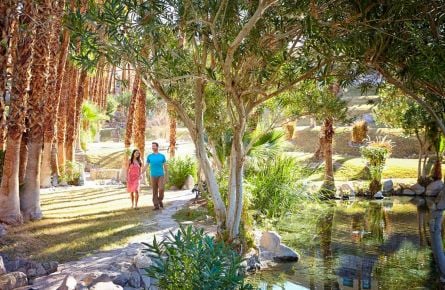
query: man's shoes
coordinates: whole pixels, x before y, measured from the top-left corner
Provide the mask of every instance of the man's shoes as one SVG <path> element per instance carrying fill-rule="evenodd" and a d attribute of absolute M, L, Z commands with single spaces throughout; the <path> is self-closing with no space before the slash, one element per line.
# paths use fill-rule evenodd
<path fill-rule="evenodd" d="M 159 204 L 161 208 L 164 208 L 162 200 Z"/>
<path fill-rule="evenodd" d="M 154 207 L 153 211 L 154 210 L 155 211 L 161 209 L 158 207 Z"/>

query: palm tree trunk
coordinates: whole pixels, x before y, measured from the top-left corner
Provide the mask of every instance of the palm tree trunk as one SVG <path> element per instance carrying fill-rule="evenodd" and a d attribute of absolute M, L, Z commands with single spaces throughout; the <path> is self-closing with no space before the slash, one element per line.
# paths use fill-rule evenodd
<path fill-rule="evenodd" d="M 53 141 L 55 137 L 56 127 L 55 128 L 58 113 L 58 109 L 60 101 L 60 88 L 58 88 L 59 76 L 59 70 L 64 70 L 60 66 L 65 64 L 64 57 L 59 55 L 67 53 L 60 49 L 67 49 L 67 43 L 65 48 L 60 45 L 59 38 L 61 30 L 61 21 L 64 5 L 64 1 L 60 1 L 57 6 L 56 2 L 50 11 L 50 13 L 53 17 L 50 29 L 49 49 L 50 55 L 48 65 L 49 74 L 47 94 L 49 99 L 44 108 L 44 143 L 41 170 L 40 183 L 41 187 L 46 188 L 51 186 L 51 174 L 58 175 L 57 165 L 55 163 L 51 167 L 52 159 L 56 162 L 58 158 L 52 158 Z"/>
<path fill-rule="evenodd" d="M 20 149 L 20 154 L 19 175 L 19 184 L 20 186 L 24 184 L 25 180 L 27 161 L 28 163 L 28 145 L 29 133 L 27 128 L 22 134 Z M 25 120 L 25 125 L 27 122 L 25 118 Z"/>
<path fill-rule="evenodd" d="M 40 201 L 40 164 L 44 139 L 44 132 L 43 128 L 44 118 L 44 104 L 48 106 L 50 89 L 49 77 L 49 51 L 50 37 L 51 23 L 50 19 L 51 11 L 51 2 L 46 0 L 41 4 L 37 6 L 36 22 L 37 20 L 36 34 L 37 38 L 34 44 L 34 49 L 33 62 L 31 66 L 31 72 L 30 93 L 28 101 L 29 134 L 28 151 L 28 159 L 26 169 L 24 185 L 20 193 L 20 206 L 24 220 L 37 219 L 41 218 Z"/>
<path fill-rule="evenodd" d="M 175 156 L 176 146 L 176 128 L 177 126 L 176 117 L 174 109 L 171 105 L 167 104 L 167 110 L 169 118 L 169 158 L 173 158 Z"/>
<path fill-rule="evenodd" d="M 10 224 L 14 224 L 23 222 L 20 210 L 18 173 L 19 169 L 19 159 L 21 139 L 22 133 L 25 127 L 25 122 L 27 99 L 27 90 L 29 82 L 29 69 L 32 62 L 32 49 L 34 38 L 33 16 L 34 12 L 32 1 L 23 1 L 23 12 L 20 16 L 16 34 L 17 36 L 17 47 L 13 49 L 12 55 L 13 61 L 13 74 L 11 90 L 11 101 L 8 119 L 7 148 L 5 154 L 3 169 L 3 173 L 0 190 L 0 221 Z"/>
<path fill-rule="evenodd" d="M 80 124 L 81 112 L 82 104 L 84 100 L 87 90 L 87 71 L 83 69 L 82 69 L 80 73 L 78 86 L 77 87 L 77 97 L 75 111 L 75 115 L 74 122 L 75 120 L 75 125 L 74 129 L 75 129 L 74 135 L 76 139 L 75 140 L 79 141 L 80 139 Z M 79 143 L 76 149 L 78 149 L 79 151 L 83 151 L 82 150 Z"/>
<path fill-rule="evenodd" d="M 67 113 L 66 124 L 65 147 L 66 160 L 70 161 L 74 161 L 74 151 L 75 125 L 76 127 L 75 120 L 76 112 L 75 110 L 78 97 L 77 95 L 78 77 L 78 71 L 74 66 L 70 65 L 71 69 L 71 75 L 69 79 L 69 95 L 67 95 L 68 100 Z"/>
<path fill-rule="evenodd" d="M 0 151 L 4 151 L 5 147 L 6 122 L 5 109 L 5 103 L 4 99 L 6 87 L 7 79 L 7 64 L 9 53 L 9 43 L 10 45 L 9 37 L 11 26 L 12 19 L 13 15 L 13 11 L 16 7 L 16 1 L 6 0 L 0 2 L 0 41 L 4 44 L 0 46 Z"/>
<path fill-rule="evenodd" d="M 145 140 L 146 118 L 146 85 L 141 81 L 140 88 L 138 94 L 137 103 L 135 112 L 134 133 L 134 139 L 135 147 L 139 149 L 142 157 L 145 156 Z"/>
<path fill-rule="evenodd" d="M 335 190 L 334 174 L 333 167 L 333 158 L 332 160 L 333 151 L 332 146 L 334 133 L 333 124 L 333 118 L 329 117 L 324 120 L 323 126 L 324 132 L 323 131 L 324 139 L 324 149 L 325 167 L 324 182 L 322 187 L 327 190 L 332 191 L 331 192 Z"/>
<path fill-rule="evenodd" d="M 133 134 L 133 125 L 135 118 L 136 103 L 137 103 L 140 87 L 141 80 L 139 75 L 137 72 L 135 79 L 134 85 L 133 86 L 132 95 L 128 112 L 127 119 L 126 129 L 124 142 L 125 152 L 122 164 L 120 178 L 122 182 L 126 182 L 126 174 L 128 167 L 129 151 Z"/>
<path fill-rule="evenodd" d="M 60 103 L 58 116 L 57 121 L 57 154 L 59 170 L 59 174 L 64 174 L 66 156 L 65 147 L 65 137 L 67 129 L 67 108 L 69 100 L 68 98 L 70 85 L 70 79 L 72 76 L 72 68 L 66 59 L 66 67 L 61 84 Z"/>

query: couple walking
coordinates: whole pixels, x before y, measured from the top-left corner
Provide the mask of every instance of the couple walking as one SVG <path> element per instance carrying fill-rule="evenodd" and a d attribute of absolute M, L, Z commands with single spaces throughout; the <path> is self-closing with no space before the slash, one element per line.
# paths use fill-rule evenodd
<path fill-rule="evenodd" d="M 127 175 L 127 190 L 130 194 L 132 204 L 132 208 L 138 209 L 138 203 L 140 187 L 140 181 L 149 166 L 150 170 L 150 182 L 153 192 L 153 200 L 154 210 L 158 210 L 163 207 L 164 186 L 168 179 L 166 158 L 163 154 L 159 152 L 159 144 L 153 141 L 152 146 L 152 153 L 147 156 L 145 166 L 143 164 L 140 151 L 137 149 L 133 150 L 130 160 Z"/>

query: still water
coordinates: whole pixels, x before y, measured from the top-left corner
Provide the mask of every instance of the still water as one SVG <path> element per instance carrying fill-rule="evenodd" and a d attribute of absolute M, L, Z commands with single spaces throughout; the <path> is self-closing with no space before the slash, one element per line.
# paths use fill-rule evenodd
<path fill-rule="evenodd" d="M 251 277 L 251 282 L 261 289 L 386 289 L 438 289 L 438 278 L 430 246 L 428 209 L 423 199 L 404 197 L 395 197 L 377 201 L 364 200 L 346 201 L 336 201 L 331 204 L 309 203 L 302 205 L 296 214 L 287 217 L 277 225 L 284 243 L 298 251 L 301 257 L 300 262 L 283 264 L 276 268 Z"/>

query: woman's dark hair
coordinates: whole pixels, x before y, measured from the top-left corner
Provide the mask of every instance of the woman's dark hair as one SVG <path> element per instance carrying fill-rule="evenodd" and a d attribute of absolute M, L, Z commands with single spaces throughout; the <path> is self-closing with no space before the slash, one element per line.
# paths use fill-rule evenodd
<path fill-rule="evenodd" d="M 142 166 L 141 154 L 139 150 L 138 149 L 134 149 L 132 152 L 130 160 L 130 165 L 132 164 L 135 157 L 136 156 L 134 156 L 136 152 L 139 152 L 139 156 L 136 159 L 136 161 L 140 164 L 138 165 Z"/>

